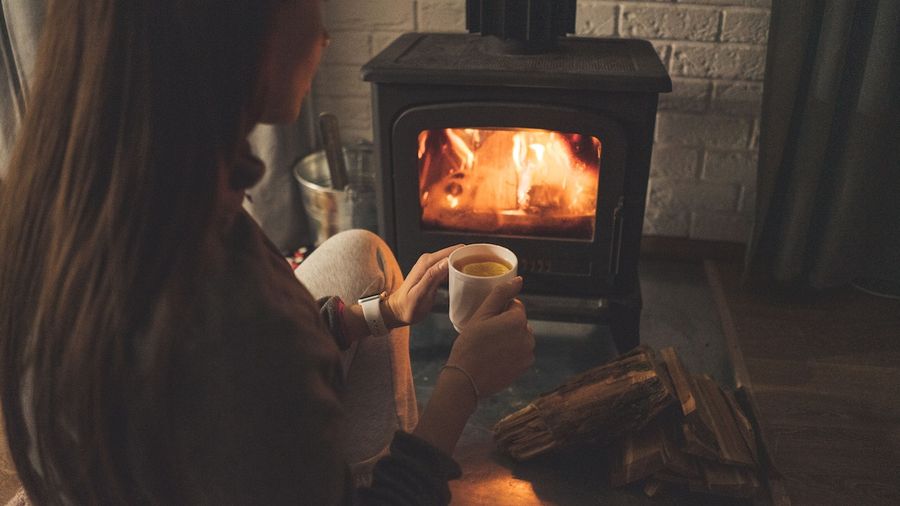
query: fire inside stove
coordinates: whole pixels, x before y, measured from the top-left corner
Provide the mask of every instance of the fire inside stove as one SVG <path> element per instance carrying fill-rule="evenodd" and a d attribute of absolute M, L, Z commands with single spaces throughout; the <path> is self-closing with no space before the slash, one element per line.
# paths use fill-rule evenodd
<path fill-rule="evenodd" d="M 421 131 L 418 138 L 419 192 L 422 211 L 421 221 L 424 229 L 505 235 L 559 238 L 592 241 L 595 231 L 601 151 L 601 141 L 594 136 L 537 129 L 481 128 L 447 128 Z"/>

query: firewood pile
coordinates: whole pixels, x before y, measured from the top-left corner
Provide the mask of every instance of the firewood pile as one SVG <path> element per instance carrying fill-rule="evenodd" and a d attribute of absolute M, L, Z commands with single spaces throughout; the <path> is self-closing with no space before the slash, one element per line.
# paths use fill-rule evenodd
<path fill-rule="evenodd" d="M 609 363 L 595 368 L 574 377 L 556 389 L 540 396 L 524 408 L 503 418 L 494 427 L 494 437 L 500 449 L 517 460 L 525 460 L 558 449 L 580 445 L 604 448 L 611 460 L 609 481 L 613 487 L 642 482 L 646 493 L 651 496 L 668 487 L 735 497 L 752 497 L 760 489 L 759 472 L 760 456 L 753 426 L 732 392 L 722 389 L 710 376 L 689 374 L 673 348 L 666 348 L 657 355 L 650 347 L 641 346 Z"/>

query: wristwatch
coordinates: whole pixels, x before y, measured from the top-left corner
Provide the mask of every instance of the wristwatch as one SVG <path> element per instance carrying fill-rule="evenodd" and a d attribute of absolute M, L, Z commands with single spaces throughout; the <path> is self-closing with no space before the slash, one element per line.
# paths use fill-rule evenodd
<path fill-rule="evenodd" d="M 381 310 L 381 302 L 386 296 L 386 291 L 381 293 L 360 298 L 358 301 L 361 307 L 369 329 L 370 333 L 373 337 L 382 337 L 389 334 L 389 330 L 385 324 Z"/>

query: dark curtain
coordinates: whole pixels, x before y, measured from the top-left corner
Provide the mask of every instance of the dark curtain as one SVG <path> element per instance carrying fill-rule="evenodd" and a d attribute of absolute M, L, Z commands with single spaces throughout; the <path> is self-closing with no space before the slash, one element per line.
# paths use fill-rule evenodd
<path fill-rule="evenodd" d="M 748 274 L 785 284 L 821 288 L 849 283 L 876 284 L 893 290 L 900 285 L 900 0 L 793 0 L 773 2 L 762 116 L 756 221 L 747 256 Z"/>

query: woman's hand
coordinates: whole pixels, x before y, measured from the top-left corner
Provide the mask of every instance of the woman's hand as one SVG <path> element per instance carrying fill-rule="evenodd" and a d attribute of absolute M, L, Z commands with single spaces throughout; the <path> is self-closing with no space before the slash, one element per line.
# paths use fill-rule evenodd
<path fill-rule="evenodd" d="M 496 286 L 469 321 L 455 342 L 450 354 L 447 364 L 457 366 L 469 373 L 476 385 L 479 395 L 483 397 L 492 395 L 507 387 L 533 364 L 535 343 L 532 331 L 528 324 L 526 312 L 523 304 L 515 298 L 522 288 L 522 277 L 517 277 L 509 282 Z"/>
<path fill-rule="evenodd" d="M 437 290 L 440 285 L 448 279 L 448 258 L 451 253 L 464 245 L 455 245 L 436 252 L 423 254 L 412 268 L 404 281 L 399 288 L 387 296 L 385 303 L 385 322 L 390 327 L 396 327 L 416 323 L 422 320 L 432 310 Z"/>
<path fill-rule="evenodd" d="M 515 297 L 522 288 L 522 278 L 518 277 L 511 281 L 495 287 L 454 343 L 447 364 L 463 369 L 466 373 L 452 367 L 444 369 L 438 378 L 436 386 L 415 430 L 415 434 L 448 454 L 452 453 L 467 421 L 478 405 L 468 375 L 474 383 L 479 396 L 489 396 L 508 386 L 533 363 L 534 336 L 527 322 L 524 306 Z"/>
<path fill-rule="evenodd" d="M 469 418 L 476 409 L 478 401 L 468 380 L 474 381 L 479 398 L 492 395 L 507 387 L 534 362 L 534 337 L 525 314 L 525 307 L 515 298 L 522 289 L 522 278 L 517 277 L 512 280 L 494 288 L 469 321 L 453 345 L 447 365 L 456 366 L 445 368 L 441 373 L 414 433 L 449 455 L 453 455 L 453 450 Z"/>

